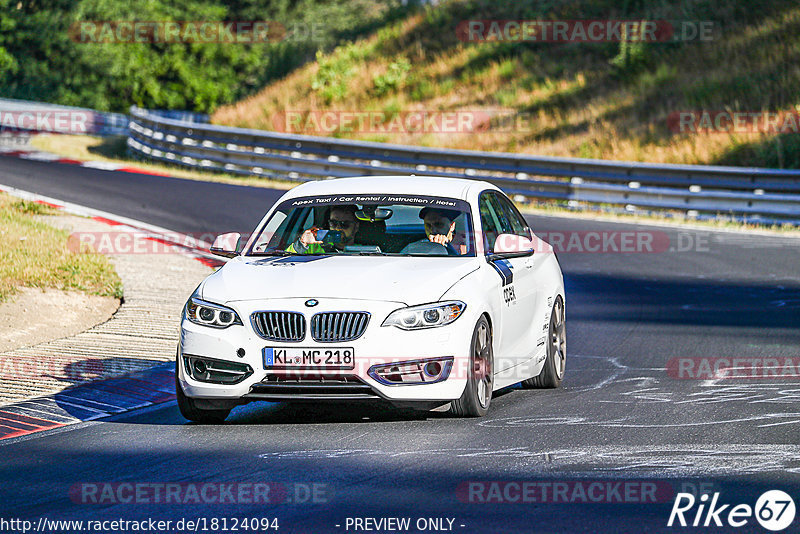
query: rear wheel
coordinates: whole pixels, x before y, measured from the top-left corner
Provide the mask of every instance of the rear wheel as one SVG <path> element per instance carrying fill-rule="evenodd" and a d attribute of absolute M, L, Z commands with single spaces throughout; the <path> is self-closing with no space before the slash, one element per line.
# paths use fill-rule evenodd
<path fill-rule="evenodd" d="M 543 367 L 539 375 L 528 379 L 522 382 L 522 386 L 527 389 L 538 388 L 558 388 L 565 373 L 566 351 L 565 308 L 561 297 L 557 297 L 551 312 L 546 348 L 547 354 Z"/>
<path fill-rule="evenodd" d="M 176 360 L 175 380 L 176 396 L 179 409 L 183 417 L 191 421 L 203 424 L 211 424 L 222 423 L 230 413 L 231 409 L 204 409 L 198 408 L 194 399 L 187 397 L 183 391 L 178 378 L 178 361 Z"/>
<path fill-rule="evenodd" d="M 472 338 L 470 353 L 470 364 L 468 381 L 462 396 L 458 400 L 452 401 L 450 409 L 451 414 L 461 417 L 481 417 L 487 413 L 492 396 L 493 378 L 493 358 L 491 333 L 487 319 L 482 316 L 476 325 Z"/>

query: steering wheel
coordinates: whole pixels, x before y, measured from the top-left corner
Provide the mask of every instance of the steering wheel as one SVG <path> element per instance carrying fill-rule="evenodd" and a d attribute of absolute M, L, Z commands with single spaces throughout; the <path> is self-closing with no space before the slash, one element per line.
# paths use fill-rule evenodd
<path fill-rule="evenodd" d="M 411 243 L 402 249 L 401 254 L 415 254 L 441 256 L 447 255 L 452 256 L 458 255 L 455 249 L 450 244 L 444 245 L 424 239 Z"/>

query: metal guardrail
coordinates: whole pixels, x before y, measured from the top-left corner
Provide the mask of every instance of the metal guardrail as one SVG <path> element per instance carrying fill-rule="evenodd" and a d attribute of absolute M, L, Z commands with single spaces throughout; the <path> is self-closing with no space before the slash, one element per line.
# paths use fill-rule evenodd
<path fill-rule="evenodd" d="M 566 201 L 571 205 L 586 203 L 624 206 L 629 209 L 686 211 L 690 214 L 723 214 L 767 221 L 800 221 L 800 171 L 756 168 L 674 165 L 530 156 L 521 154 L 450 150 L 366 142 L 191 123 L 165 118 L 146 110 L 132 107 L 128 145 L 131 151 L 144 157 L 190 167 L 243 175 L 275 177 L 297 181 L 359 175 L 404 175 L 443 176 L 483 180 L 496 184 L 508 193 L 530 198 Z"/>
<path fill-rule="evenodd" d="M 22 100 L 0 98 L 0 130 L 7 131 L 74 134 L 85 134 L 103 136 L 128 135 L 129 116 L 121 113 L 103 112 L 85 108 Z M 165 110 L 149 110 L 151 114 L 186 122 L 208 122 L 209 115 L 185 111 Z"/>
<path fill-rule="evenodd" d="M 0 127 L 4 130 L 11 130 L 33 132 L 74 134 L 86 134 L 103 136 L 118 135 L 128 135 L 129 116 L 117 113 L 100 112 L 92 109 L 13 99 L 0 99 L 0 114 L 4 115 Z"/>

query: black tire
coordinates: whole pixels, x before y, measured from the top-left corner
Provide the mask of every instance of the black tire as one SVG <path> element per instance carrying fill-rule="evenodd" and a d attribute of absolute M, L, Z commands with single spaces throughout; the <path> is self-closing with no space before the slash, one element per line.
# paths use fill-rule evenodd
<path fill-rule="evenodd" d="M 562 298 L 558 296 L 551 311 L 546 347 L 547 355 L 542 369 L 539 375 L 528 379 L 522 382 L 523 388 L 528 389 L 555 388 L 559 387 L 564 376 L 566 361 L 566 344 L 565 309 Z"/>
<path fill-rule="evenodd" d="M 493 375 L 493 356 L 491 331 L 487 320 L 483 315 L 477 323 L 473 333 L 470 349 L 470 364 L 468 382 L 462 395 L 459 399 L 451 402 L 450 414 L 460 417 L 482 417 L 487 413 L 492 397 Z"/>
<path fill-rule="evenodd" d="M 183 391 L 178 378 L 178 361 L 176 361 L 175 382 L 177 403 L 182 416 L 188 420 L 198 423 L 205 424 L 215 424 L 222 423 L 230 413 L 232 409 L 204 409 L 198 408 L 194 400 L 186 395 Z"/>

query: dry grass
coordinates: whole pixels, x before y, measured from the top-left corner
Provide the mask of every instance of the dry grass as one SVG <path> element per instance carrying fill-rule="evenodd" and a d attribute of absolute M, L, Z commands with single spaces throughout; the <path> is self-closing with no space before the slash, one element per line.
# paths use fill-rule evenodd
<path fill-rule="evenodd" d="M 773 134 L 683 134 L 670 131 L 666 118 L 673 112 L 698 109 L 717 110 L 778 111 L 795 110 L 800 104 L 797 88 L 800 77 L 800 6 L 784 0 L 761 6 L 759 2 L 669 0 L 627 15 L 658 19 L 714 19 L 717 24 L 714 41 L 648 45 L 640 65 L 620 70 L 610 65 L 619 45 L 464 43 L 457 40 L 452 29 L 458 21 L 470 18 L 514 18 L 469 11 L 479 4 L 454 0 L 435 10 L 411 16 L 353 44 L 340 47 L 240 103 L 219 109 L 212 117 L 214 123 L 273 130 L 285 111 L 312 110 L 374 110 L 390 112 L 453 110 L 482 111 L 491 114 L 504 109 L 515 115 L 519 126 L 456 134 L 424 133 L 335 132 L 336 137 L 453 148 L 517 152 L 553 156 L 678 163 L 708 163 L 800 167 L 797 136 L 780 139 Z M 376 91 L 377 81 L 393 63 L 408 61 L 412 66 L 392 91 Z M 329 85 L 315 88 L 322 68 L 327 70 Z M 311 129 L 297 133 L 328 136 L 331 132 Z"/>
<path fill-rule="evenodd" d="M 122 298 L 122 283 L 106 256 L 87 250 L 81 252 L 70 250 L 68 232 L 51 227 L 41 217 L 53 211 L 37 203 L 19 200 L 4 194 L 0 194 L 0 302 L 8 299 L 20 287 L 47 288 L 82 291 L 90 294 Z"/>

